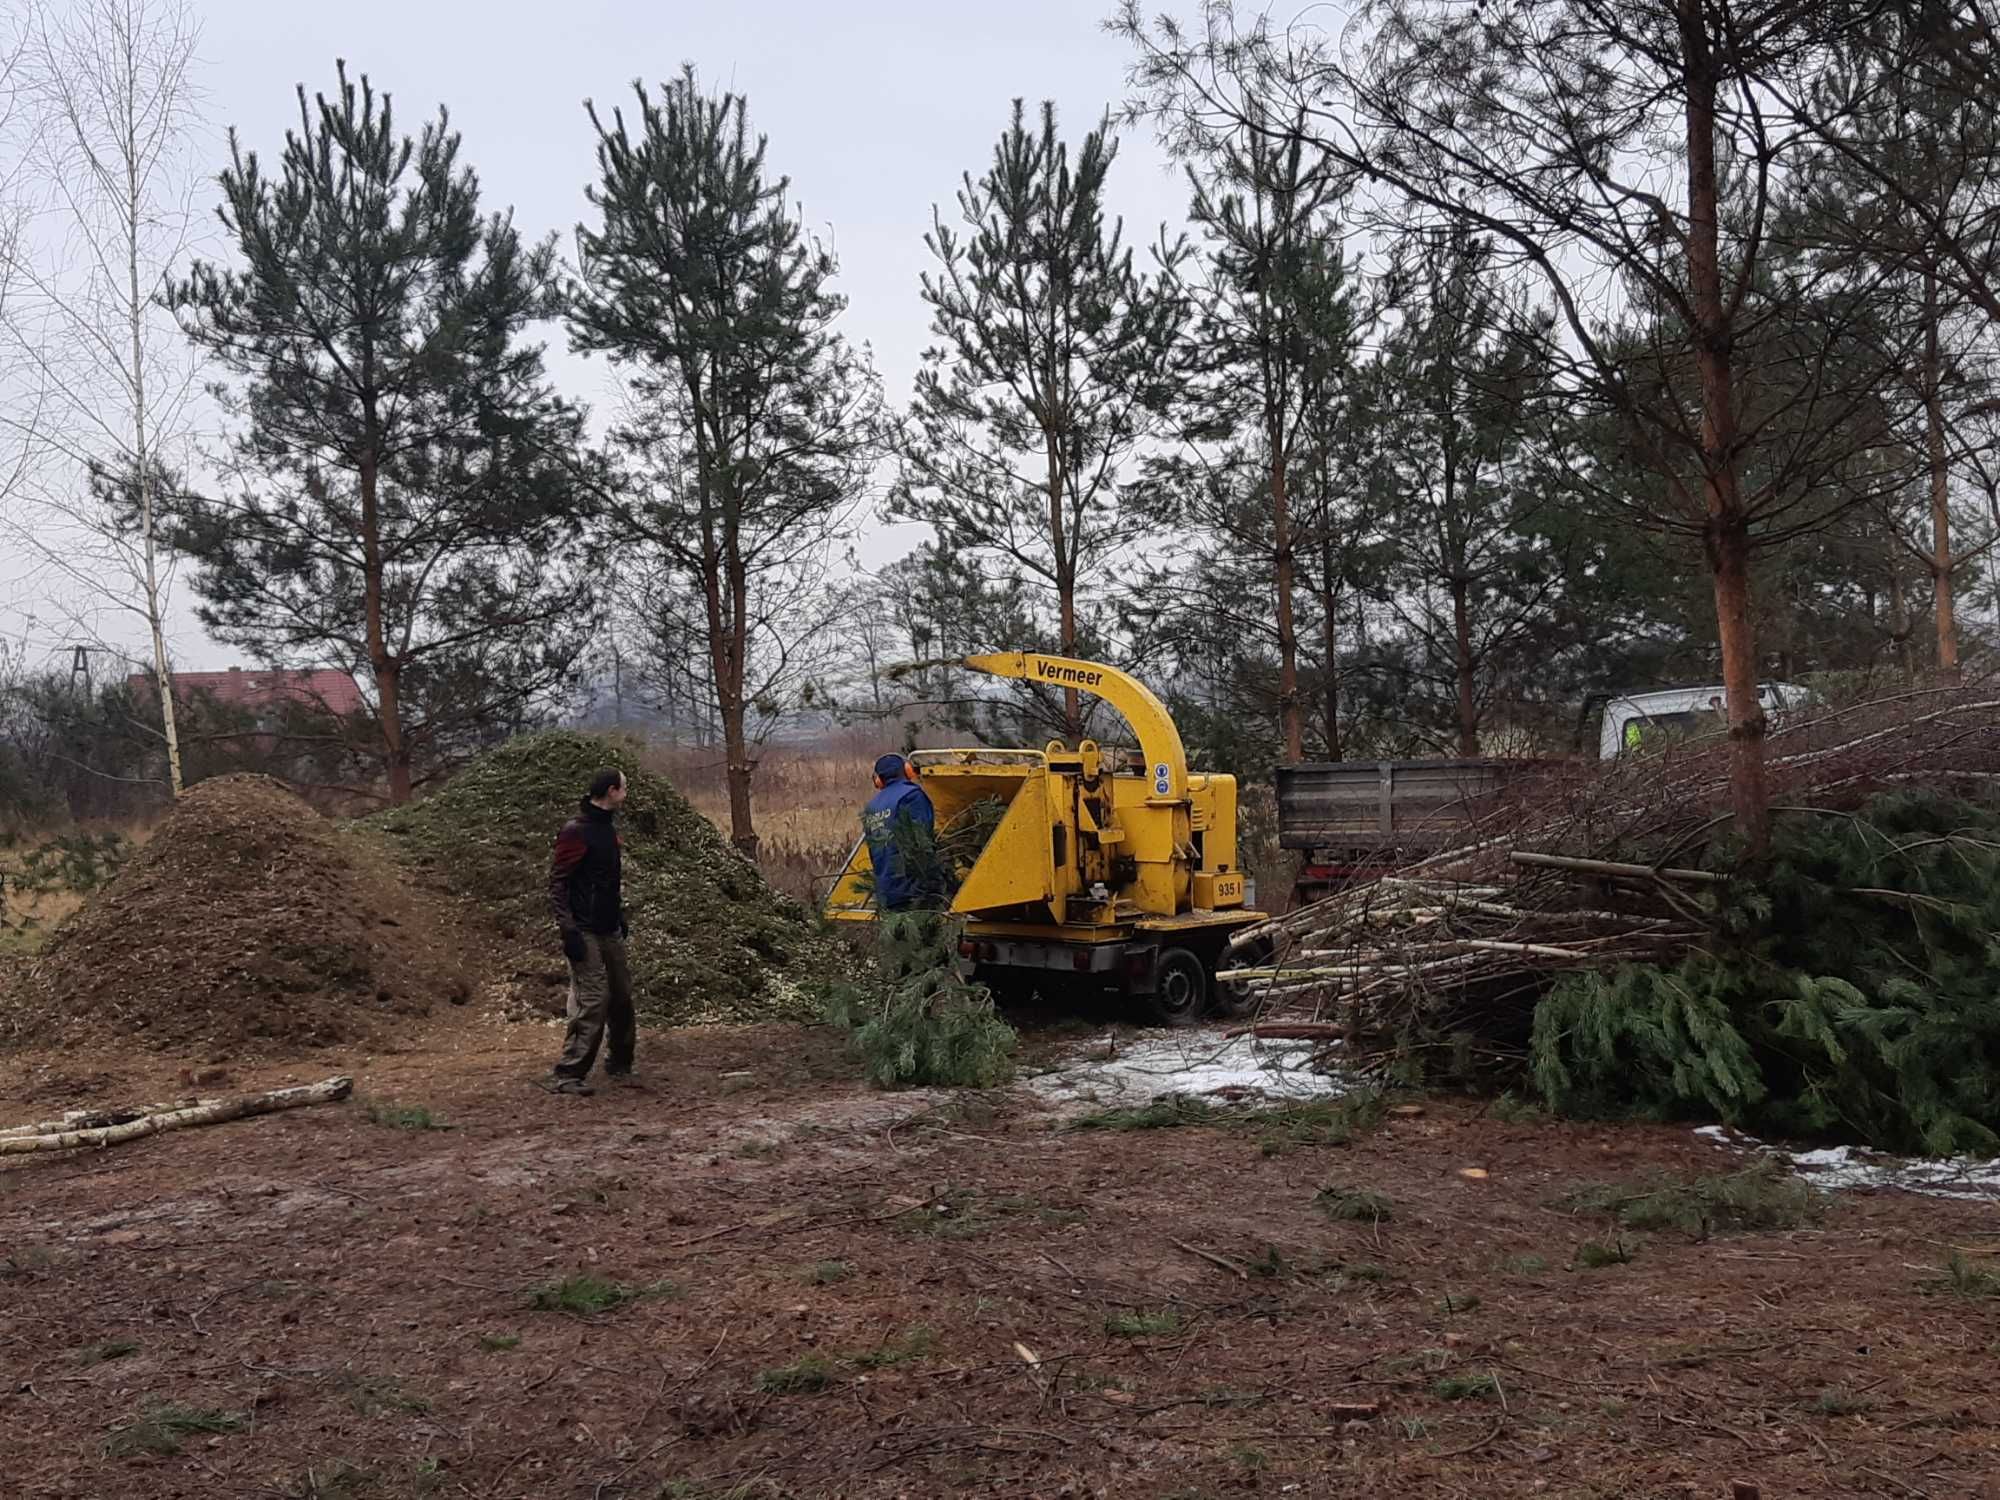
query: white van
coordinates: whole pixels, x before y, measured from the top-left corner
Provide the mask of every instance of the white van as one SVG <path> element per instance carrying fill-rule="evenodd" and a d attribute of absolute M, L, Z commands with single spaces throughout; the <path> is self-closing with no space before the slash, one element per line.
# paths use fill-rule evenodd
<path fill-rule="evenodd" d="M 1604 709 L 1600 741 L 1600 759 L 1609 760 L 1644 743 L 1649 733 L 1657 736 L 1661 731 L 1694 731 L 1706 728 L 1719 731 L 1727 727 L 1723 711 L 1725 689 L 1719 685 L 1683 688 L 1623 696 L 1609 700 Z M 1812 700 L 1808 688 L 1778 681 L 1759 684 L 1758 699 L 1768 717 L 1805 706 Z"/>

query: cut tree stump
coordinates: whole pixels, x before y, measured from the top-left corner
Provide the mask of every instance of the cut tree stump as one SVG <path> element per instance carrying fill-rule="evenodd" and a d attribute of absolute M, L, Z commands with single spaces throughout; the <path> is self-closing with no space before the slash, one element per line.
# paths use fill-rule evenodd
<path fill-rule="evenodd" d="M 13 1128 L 0 1133 L 0 1155 L 110 1146 L 168 1131 L 226 1122 L 312 1105 L 343 1100 L 352 1092 L 353 1079 L 341 1075 L 318 1083 L 227 1099 L 198 1102 L 183 1107 L 129 1117 L 132 1112 L 115 1110 L 81 1112 L 59 1121 Z M 101 1117 L 116 1122 L 80 1128 L 77 1122 Z"/>

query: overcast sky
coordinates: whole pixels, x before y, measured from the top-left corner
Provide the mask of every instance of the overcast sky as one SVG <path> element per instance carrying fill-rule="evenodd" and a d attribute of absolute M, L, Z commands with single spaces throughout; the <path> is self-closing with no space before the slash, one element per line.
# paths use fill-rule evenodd
<path fill-rule="evenodd" d="M 330 90 L 337 56 L 393 95 L 402 126 L 412 132 L 444 103 L 490 207 L 511 206 L 524 234 L 562 233 L 566 254 L 594 166 L 585 97 L 605 106 L 626 99 L 635 76 L 654 84 L 692 61 L 705 81 L 747 94 L 753 128 L 769 137 L 769 166 L 790 179 L 808 222 L 831 239 L 840 257 L 848 336 L 872 345 L 891 400 L 906 401 L 928 327 L 918 288 L 932 203 L 948 204 L 963 172 L 984 168 L 1014 96 L 1055 100 L 1072 141 L 1124 94 L 1127 47 L 1101 30 L 1112 0 L 1019 0 L 1003 7 L 896 0 L 739 0 L 730 4 L 408 0 L 353 0 L 321 6 L 274 4 L 267 0 L 206 0 L 200 74 L 219 161 L 224 128 L 235 126 L 245 145 L 274 158 L 297 115 L 294 85 Z M 1145 132 L 1127 132 L 1109 195 L 1142 248 L 1164 218 L 1179 227 L 1185 202 L 1179 177 Z M 225 665 L 234 654 L 203 639 L 181 599 L 174 632 L 177 663 L 190 669 Z M 603 391 L 602 365 L 572 357 L 555 342 L 551 362 L 566 391 L 593 404 Z M 916 532 L 871 536 L 864 555 L 875 565 L 912 546 Z"/>

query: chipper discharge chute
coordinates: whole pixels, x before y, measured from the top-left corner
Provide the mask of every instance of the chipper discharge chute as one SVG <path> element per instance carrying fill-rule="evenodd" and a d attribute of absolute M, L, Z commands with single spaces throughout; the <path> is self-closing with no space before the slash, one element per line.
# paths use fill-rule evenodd
<path fill-rule="evenodd" d="M 1233 776 L 1189 773 L 1180 735 L 1160 699 L 1130 675 L 1100 664 L 1032 652 L 967 657 L 961 665 L 990 675 L 1036 681 L 1098 696 L 1124 716 L 1136 736 L 1143 765 L 1114 771 L 1111 756 L 1087 739 L 1073 750 L 1055 741 L 1041 750 L 943 749 L 917 751 L 909 758 L 933 804 L 944 901 L 966 921 L 960 951 L 979 979 L 1004 998 L 1110 990 L 1140 998 L 1155 1018 L 1169 1024 L 1189 1024 L 1224 1002 L 1215 982 L 1215 968 L 1231 933 L 1265 919 L 1244 906 L 1246 887 L 1236 848 L 1237 787 Z M 826 905 L 827 916 L 847 922 L 875 919 L 866 841 L 858 842 Z"/>

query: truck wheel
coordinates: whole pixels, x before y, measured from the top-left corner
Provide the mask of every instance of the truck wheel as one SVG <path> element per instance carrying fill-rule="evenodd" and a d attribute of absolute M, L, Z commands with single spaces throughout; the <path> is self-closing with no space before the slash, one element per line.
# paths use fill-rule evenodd
<path fill-rule="evenodd" d="M 1258 1010 L 1261 997 L 1245 993 L 1232 985 L 1217 982 L 1214 986 L 1213 1014 L 1219 1019 L 1232 1020 L 1239 1019 Z"/>
<path fill-rule="evenodd" d="M 1239 1019 L 1258 1010 L 1263 998 L 1217 979 L 1213 980 L 1213 1013 L 1221 1019 Z M 1268 964 L 1275 951 L 1275 943 L 1268 938 L 1249 945 L 1228 960 L 1232 967 L 1258 967 Z"/>
<path fill-rule="evenodd" d="M 1157 962 L 1155 992 L 1146 999 L 1153 1019 L 1163 1025 L 1172 1026 L 1192 1025 L 1200 1020 L 1207 1008 L 1209 985 L 1207 967 L 1197 955 L 1183 947 L 1162 951 Z"/>
<path fill-rule="evenodd" d="M 975 980 L 986 987 L 997 1004 L 1003 1007 L 1024 1007 L 1034 1000 L 1038 984 L 1032 974 L 1005 970 L 986 970 L 975 974 Z"/>

